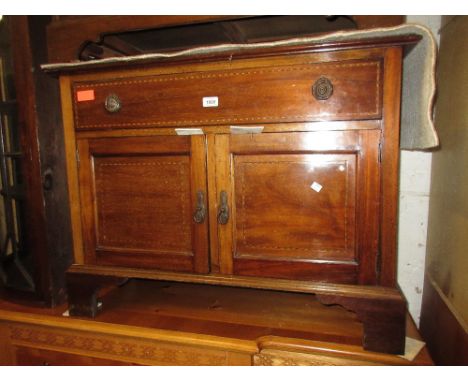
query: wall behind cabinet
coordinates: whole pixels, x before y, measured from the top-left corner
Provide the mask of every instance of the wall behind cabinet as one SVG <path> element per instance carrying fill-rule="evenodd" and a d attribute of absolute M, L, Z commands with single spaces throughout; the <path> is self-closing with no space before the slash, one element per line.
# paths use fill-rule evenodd
<path fill-rule="evenodd" d="M 417 325 L 419 324 L 424 278 L 424 273 L 429 202 L 432 152 L 412 151 L 401 151 L 400 174 L 398 253 L 398 282 L 401 287 L 408 302 L 410 312 Z M 406 17 L 406 23 L 417 23 L 428 27 L 438 42 L 439 38 L 439 30 L 441 22 L 441 16 L 424 16 L 410 15 Z"/>
<path fill-rule="evenodd" d="M 441 30 L 441 46 L 439 59 L 438 76 L 439 87 L 436 111 L 436 125 L 441 139 L 441 149 L 434 153 L 432 163 L 431 198 L 430 197 L 426 274 L 421 321 L 421 331 L 437 364 L 468 364 L 468 236 L 468 96 L 466 90 L 468 86 L 468 16 L 455 16 L 446 20 Z"/>

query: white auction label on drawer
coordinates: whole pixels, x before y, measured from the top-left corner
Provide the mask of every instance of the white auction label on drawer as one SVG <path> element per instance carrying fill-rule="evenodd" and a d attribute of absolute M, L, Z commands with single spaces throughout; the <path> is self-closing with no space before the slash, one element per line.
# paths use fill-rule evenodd
<path fill-rule="evenodd" d="M 211 96 L 209 97 L 203 97 L 202 102 L 203 107 L 218 107 L 218 97 L 216 96 Z"/>

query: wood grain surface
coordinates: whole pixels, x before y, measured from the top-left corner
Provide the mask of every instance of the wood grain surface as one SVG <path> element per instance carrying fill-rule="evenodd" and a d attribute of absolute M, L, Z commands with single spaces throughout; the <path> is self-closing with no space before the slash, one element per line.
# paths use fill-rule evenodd
<path fill-rule="evenodd" d="M 364 324 L 363 344 L 366 349 L 397 353 L 404 350 L 405 300 L 395 284 L 396 213 L 398 182 L 398 134 L 402 47 L 403 40 L 389 47 L 385 44 L 366 49 L 363 44 L 345 44 L 338 50 L 318 51 L 306 46 L 287 53 L 279 49 L 276 55 L 262 55 L 226 61 L 207 60 L 155 64 L 73 74 L 63 81 L 66 111 L 64 116 L 71 147 L 75 140 L 78 144 L 79 158 L 69 152 L 71 195 L 80 195 L 81 207 L 73 211 L 76 230 L 81 228 L 84 246 L 77 251 L 76 263 L 69 271 L 69 287 L 79 291 L 80 278 L 91 287 L 83 300 L 91 305 L 82 311 L 96 312 L 99 278 L 137 278 L 315 294 L 324 304 L 339 304 L 356 313 Z M 328 99 L 318 100 L 312 95 L 314 82 L 325 76 L 332 82 L 333 89 Z M 192 220 L 199 190 L 205 193 L 208 213 L 202 225 Z M 110 93 L 118 94 L 122 108 L 113 114 L 105 110 L 104 101 Z M 176 136 L 170 127 L 201 128 L 204 135 Z M 252 123 L 264 133 L 233 134 L 232 125 L 249 127 Z M 202 98 L 218 96 L 218 107 L 203 107 Z M 94 91 L 90 101 L 77 101 L 77 91 Z M 229 212 L 227 219 L 219 220 L 222 202 Z M 79 179 L 75 179 L 74 166 L 78 168 Z"/>
<path fill-rule="evenodd" d="M 295 122 L 325 120 L 372 119 L 380 118 L 381 112 L 381 62 L 368 60 L 351 61 L 299 65 L 277 66 L 235 70 L 211 71 L 146 77 L 124 78 L 109 81 L 73 82 L 75 129 L 136 128 L 167 126 L 213 125 L 231 123 L 248 123 Z M 316 100 L 312 93 L 312 86 L 321 77 L 327 77 L 333 85 L 333 93 L 328 100 Z M 121 102 L 121 110 L 114 113 L 107 112 L 104 107 L 105 99 L 111 94 L 117 95 Z M 204 97 L 218 97 L 218 107 L 203 107 L 202 101 Z M 94 99 L 86 101 L 79 101 L 76 95 L 84 91 L 94 91 Z"/>
<path fill-rule="evenodd" d="M 358 279 L 368 284 L 376 283 L 375 258 L 377 250 L 378 234 L 373 224 L 364 224 L 370 221 L 377 222 L 379 214 L 379 165 L 378 160 L 379 130 L 366 131 L 291 133 L 222 136 L 217 141 L 220 146 L 216 148 L 218 192 L 224 189 L 228 191 L 231 220 L 227 225 L 219 228 L 218 237 L 230 245 L 219 246 L 221 270 L 225 261 L 228 271 L 232 262 L 233 274 L 347 283 L 356 283 Z"/>
<path fill-rule="evenodd" d="M 206 271 L 208 267 L 207 230 L 207 223 L 195 224 L 191 218 L 195 209 L 196 193 L 199 189 L 206 194 L 206 172 L 204 168 L 205 147 L 203 137 L 160 137 L 150 137 L 107 138 L 88 140 L 80 140 L 78 144 L 80 159 L 80 185 L 82 205 L 82 216 L 87 262 L 92 263 L 191 271 Z M 199 156 L 194 159 L 191 152 Z"/>
<path fill-rule="evenodd" d="M 311 296 L 281 292 L 273 292 L 200 285 L 134 280 L 122 287 L 108 291 L 101 297 L 106 309 L 94 320 L 62 317 L 65 306 L 50 309 L 26 307 L 0 300 L 1 355 L 11 352 L 9 360 L 1 357 L 2 364 L 42 364 L 58 365 L 89 364 L 168 364 L 233 364 L 254 365 L 272 364 L 325 365 L 337 364 L 352 365 L 381 364 L 388 365 L 431 365 L 431 360 L 425 347 L 412 362 L 396 356 L 366 351 L 359 345 L 362 327 L 353 314 L 340 307 L 325 307 Z M 420 339 L 413 322 L 409 318 L 407 332 L 410 337 Z"/>

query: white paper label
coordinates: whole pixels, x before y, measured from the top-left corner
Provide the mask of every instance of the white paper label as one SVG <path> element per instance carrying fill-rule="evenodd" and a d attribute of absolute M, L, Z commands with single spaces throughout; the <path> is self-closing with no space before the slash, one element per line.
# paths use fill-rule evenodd
<path fill-rule="evenodd" d="M 210 97 L 203 97 L 202 102 L 202 104 L 204 108 L 211 107 L 218 107 L 218 97 L 214 96 Z"/>
<path fill-rule="evenodd" d="M 230 130 L 231 134 L 255 134 L 262 133 L 264 126 L 230 126 Z"/>
<path fill-rule="evenodd" d="M 175 131 L 177 135 L 203 135 L 203 130 L 200 128 L 175 128 Z"/>
<path fill-rule="evenodd" d="M 322 185 L 316 182 L 313 182 L 311 186 L 309 187 L 312 189 L 317 192 L 320 192 L 323 187 Z"/>

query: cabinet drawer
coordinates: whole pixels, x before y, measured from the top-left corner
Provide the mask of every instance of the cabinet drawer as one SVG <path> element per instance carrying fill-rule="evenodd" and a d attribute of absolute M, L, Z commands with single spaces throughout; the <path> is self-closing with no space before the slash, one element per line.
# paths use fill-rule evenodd
<path fill-rule="evenodd" d="M 116 80 L 74 82 L 72 86 L 75 124 L 76 129 L 133 128 L 168 126 L 182 126 L 319 121 L 328 120 L 343 120 L 378 119 L 381 115 L 381 60 L 351 60 L 349 61 L 279 66 L 245 69 L 193 72 L 189 73 L 124 78 Z"/>
<path fill-rule="evenodd" d="M 48 350 L 29 348 L 20 346 L 16 348 L 16 365 L 19 366 L 130 366 L 135 364 L 130 363 L 106 359 L 72 354 Z"/>

